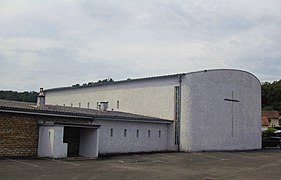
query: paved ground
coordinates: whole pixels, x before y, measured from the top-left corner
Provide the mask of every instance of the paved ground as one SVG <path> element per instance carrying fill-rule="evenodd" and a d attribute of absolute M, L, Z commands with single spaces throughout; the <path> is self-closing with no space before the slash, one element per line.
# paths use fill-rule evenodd
<path fill-rule="evenodd" d="M 111 156 L 102 157 L 96 160 L 76 159 L 53 160 L 51 159 L 28 159 L 6 158 L 0 158 L 0 179 L 123 179 L 206 179 L 204 180 L 221 179 L 281 179 L 281 150 L 273 149 L 266 149 L 266 150 L 242 152 L 211 152 L 189 153 L 164 153 L 138 154 Z"/>

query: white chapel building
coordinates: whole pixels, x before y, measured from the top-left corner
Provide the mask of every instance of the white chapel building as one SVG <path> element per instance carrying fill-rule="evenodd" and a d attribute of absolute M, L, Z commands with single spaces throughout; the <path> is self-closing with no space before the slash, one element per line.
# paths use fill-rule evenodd
<path fill-rule="evenodd" d="M 75 107 L 86 109 L 101 109 L 108 112 L 118 112 L 141 115 L 143 117 L 154 117 L 154 121 L 136 119 L 108 120 L 99 120 L 92 122 L 99 127 L 99 135 L 96 143 L 99 145 L 99 153 L 122 153 L 127 152 L 170 151 L 200 151 L 233 150 L 252 150 L 261 148 L 261 85 L 259 80 L 251 73 L 239 70 L 223 69 L 217 70 L 207 70 L 195 72 L 117 81 L 100 82 L 84 86 L 55 88 L 45 90 L 45 101 L 46 105 L 53 105 Z"/>

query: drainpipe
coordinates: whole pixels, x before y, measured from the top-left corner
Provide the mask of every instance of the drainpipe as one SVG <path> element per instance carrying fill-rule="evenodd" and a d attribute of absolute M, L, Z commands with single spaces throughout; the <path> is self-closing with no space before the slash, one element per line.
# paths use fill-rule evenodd
<path fill-rule="evenodd" d="M 178 110 L 178 124 L 177 128 L 178 134 L 178 151 L 180 151 L 180 144 L 181 132 L 180 127 L 181 129 L 181 97 L 182 81 L 182 75 L 179 75 L 179 95 L 178 95 L 179 97 L 178 102 L 179 100 L 178 105 L 179 103 Z"/>

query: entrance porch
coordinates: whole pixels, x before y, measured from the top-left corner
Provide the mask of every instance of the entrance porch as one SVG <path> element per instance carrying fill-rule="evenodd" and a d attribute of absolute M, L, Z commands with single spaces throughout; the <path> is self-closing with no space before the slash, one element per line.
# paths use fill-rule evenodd
<path fill-rule="evenodd" d="M 99 125 L 86 125 L 66 124 L 47 123 L 39 125 L 39 130 L 38 153 L 38 157 L 63 158 L 77 156 L 87 157 L 94 158 L 98 157 L 99 145 L 98 138 L 99 140 Z"/>

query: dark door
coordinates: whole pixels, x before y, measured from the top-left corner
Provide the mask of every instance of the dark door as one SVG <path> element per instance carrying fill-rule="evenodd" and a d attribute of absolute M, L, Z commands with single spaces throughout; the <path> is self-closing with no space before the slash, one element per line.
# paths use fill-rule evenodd
<path fill-rule="evenodd" d="M 79 156 L 79 152 L 80 136 L 80 128 L 66 127 L 64 127 L 64 135 L 63 139 L 64 143 L 68 143 L 67 154 L 68 157 L 72 157 Z"/>

